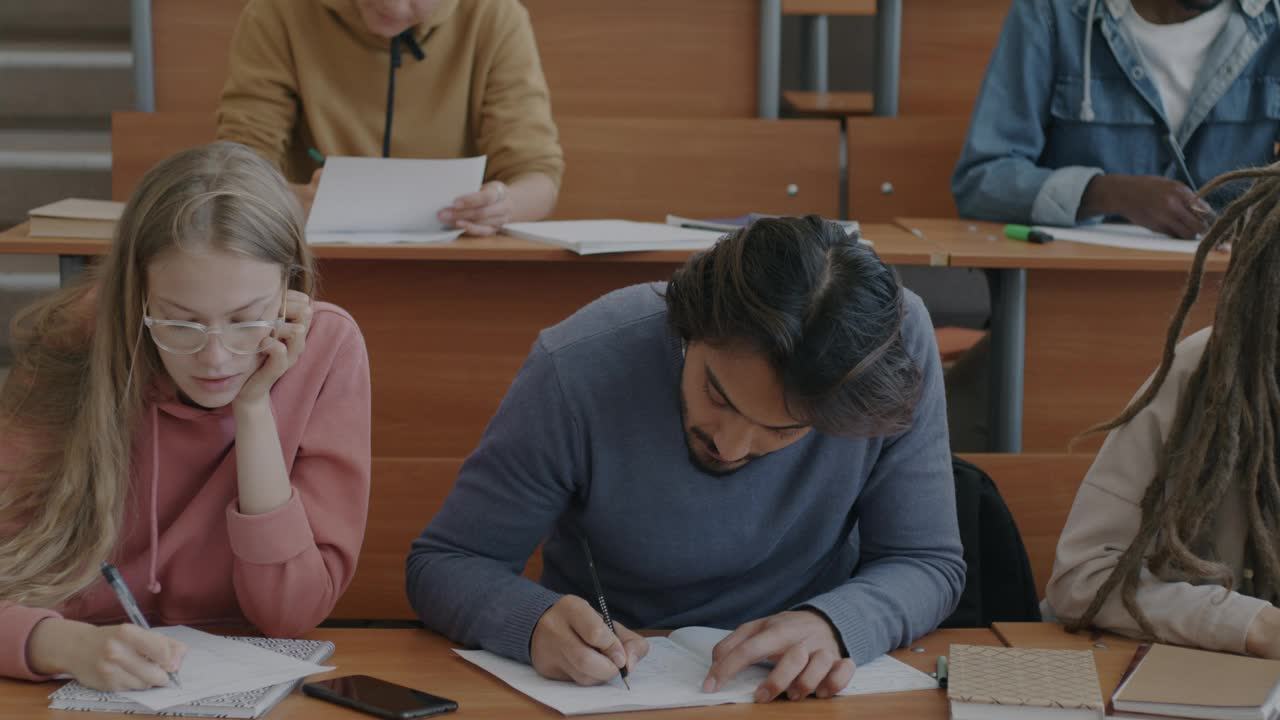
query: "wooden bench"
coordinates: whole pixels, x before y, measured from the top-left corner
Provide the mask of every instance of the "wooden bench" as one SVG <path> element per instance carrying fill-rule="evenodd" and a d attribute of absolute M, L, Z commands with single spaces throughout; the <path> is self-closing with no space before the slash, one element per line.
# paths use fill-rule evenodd
<path fill-rule="evenodd" d="M 1043 598 L 1046 585 L 1051 575 L 1057 544 L 1079 487 L 1094 459 L 1093 453 L 1063 454 L 1025 454 L 965 454 L 960 456 L 982 469 L 991 476 L 1015 519 L 1030 559 L 1039 597 Z"/>
<path fill-rule="evenodd" d="M 775 122 L 752 119 L 565 117 L 558 120 L 568 168 L 555 215 L 559 218 L 618 218 L 661 222 L 668 212 L 696 217 L 726 217 L 752 212 L 835 215 L 838 207 L 838 124 L 833 120 Z M 118 200 L 125 200 L 146 171 L 175 152 L 211 141 L 217 131 L 212 113 L 114 113 L 112 119 L 112 196 Z"/>

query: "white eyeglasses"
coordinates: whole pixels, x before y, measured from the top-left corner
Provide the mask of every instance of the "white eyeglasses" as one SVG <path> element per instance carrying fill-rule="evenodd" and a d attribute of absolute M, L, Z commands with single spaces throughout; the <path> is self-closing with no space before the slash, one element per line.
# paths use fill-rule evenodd
<path fill-rule="evenodd" d="M 284 307 L 282 302 L 281 316 L 273 320 L 263 320 L 234 323 L 221 328 L 211 327 L 196 322 L 156 319 L 144 313 L 143 321 L 158 348 L 176 355 L 191 355 L 199 352 L 207 346 L 210 336 L 217 336 L 219 341 L 226 350 L 236 355 L 255 355 L 265 350 L 270 344 L 275 335 L 285 324 Z"/>

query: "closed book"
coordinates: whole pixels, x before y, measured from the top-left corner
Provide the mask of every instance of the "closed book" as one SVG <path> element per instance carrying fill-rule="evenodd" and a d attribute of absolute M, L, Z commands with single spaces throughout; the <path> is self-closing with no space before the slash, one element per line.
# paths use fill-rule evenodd
<path fill-rule="evenodd" d="M 1093 653 L 1089 651 L 1029 649 L 960 645 L 952 645 L 951 649 L 948 691 L 953 720 L 1100 720 L 1105 714 Z"/>
<path fill-rule="evenodd" d="M 1152 646 L 1132 673 L 1120 686 L 1112 700 L 1116 713 L 1136 713 L 1148 715 L 1215 720 L 1269 720 L 1280 714 L 1280 661 L 1261 659 L 1157 644 Z"/>
<path fill-rule="evenodd" d="M 124 203 L 108 201 L 70 198 L 32 209 L 28 213 L 30 221 L 28 233 L 29 237 L 53 237 L 99 239 L 111 239 L 116 225 L 123 213 Z"/>

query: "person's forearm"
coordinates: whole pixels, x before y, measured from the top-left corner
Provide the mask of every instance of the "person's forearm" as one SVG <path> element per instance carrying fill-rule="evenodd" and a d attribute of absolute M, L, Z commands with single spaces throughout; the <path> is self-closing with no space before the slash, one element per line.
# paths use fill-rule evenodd
<path fill-rule="evenodd" d="M 236 429 L 236 454 L 239 496 L 239 511 L 246 515 L 260 515 L 280 507 L 291 499 L 292 487 L 284 461 L 278 431 L 269 400 L 264 398 L 260 401 L 234 405 Z"/>
<path fill-rule="evenodd" d="M 1121 214 L 1112 201 L 1113 194 L 1108 187 L 1113 176 L 1101 174 L 1092 178 L 1086 187 L 1081 199 L 1077 215 L 1077 221 L 1081 221 L 1092 217 L 1109 216 Z"/>
<path fill-rule="evenodd" d="M 547 217 L 555 207 L 558 194 L 558 187 L 550 177 L 541 173 L 530 173 L 517 178 L 507 185 L 513 208 L 512 221 L 516 222 L 541 220 Z"/>

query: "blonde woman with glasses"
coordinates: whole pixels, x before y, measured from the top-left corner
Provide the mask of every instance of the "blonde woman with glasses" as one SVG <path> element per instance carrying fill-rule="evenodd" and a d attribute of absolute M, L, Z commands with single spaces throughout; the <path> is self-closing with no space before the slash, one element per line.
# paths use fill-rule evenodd
<path fill-rule="evenodd" d="M 370 476 L 370 381 L 364 340 L 352 317 L 336 306 L 311 300 L 315 278 L 296 200 L 277 171 L 246 147 L 219 142 L 174 156 L 148 173 L 124 210 L 110 253 L 81 284 L 25 310 L 14 322 L 19 345 L 14 367 L 0 392 L 0 675 L 37 680 L 65 673 L 94 688 L 113 691 L 165 685 L 181 663 L 185 648 L 163 636 L 127 623 L 119 602 L 98 573 L 103 562 L 115 563 L 152 625 L 250 623 L 272 637 L 304 634 L 327 616 L 354 573 L 366 521 Z"/>

